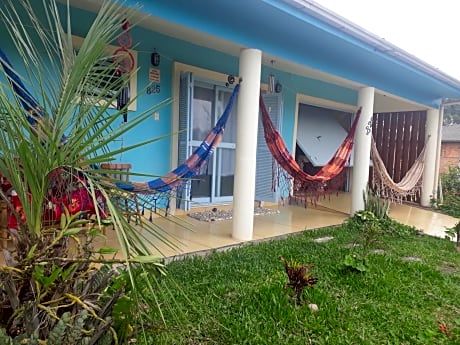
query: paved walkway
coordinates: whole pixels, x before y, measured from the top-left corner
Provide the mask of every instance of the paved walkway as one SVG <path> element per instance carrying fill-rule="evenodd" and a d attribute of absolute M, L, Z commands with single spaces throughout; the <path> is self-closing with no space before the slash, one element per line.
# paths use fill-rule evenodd
<path fill-rule="evenodd" d="M 165 219 L 157 218 L 150 224 L 155 226 L 158 232 L 157 236 L 148 235 L 146 231 L 140 230 L 140 234 L 145 236 L 145 243 L 150 243 L 155 253 L 163 257 L 170 258 L 192 253 L 201 253 L 216 249 L 223 249 L 244 243 L 232 238 L 232 220 L 222 220 L 207 222 L 197 220 L 185 215 L 178 217 L 169 217 Z M 351 197 L 349 193 L 344 193 L 337 196 L 333 196 L 320 201 L 316 207 L 310 205 L 306 208 L 300 205 L 278 206 L 272 207 L 280 212 L 276 214 L 255 216 L 254 223 L 253 241 L 267 240 L 310 229 L 339 225 L 347 219 L 350 211 Z M 418 207 L 399 204 L 391 204 L 389 216 L 404 224 L 411 225 L 430 235 L 444 237 L 445 227 L 453 227 L 459 220 L 455 218 L 437 213 Z M 112 247 L 119 247 L 115 232 L 109 229 L 106 238 L 101 241 L 101 245 Z"/>
<path fill-rule="evenodd" d="M 316 207 L 310 205 L 306 208 L 300 205 L 280 206 L 275 206 L 279 214 L 255 216 L 254 223 L 253 241 L 261 241 L 311 229 L 339 225 L 347 219 L 350 211 L 351 197 L 350 193 L 343 193 L 338 196 L 334 196 L 321 200 Z M 224 220 L 208 222 L 199 221 L 185 215 L 176 218 L 177 224 L 169 219 L 155 219 L 155 223 L 167 239 L 172 242 L 173 246 L 166 245 L 156 238 L 148 237 L 156 247 L 155 252 L 165 257 L 173 257 L 191 253 L 200 253 L 215 249 L 222 249 L 244 243 L 232 238 L 232 220 Z M 444 237 L 446 227 L 453 227 L 459 220 L 455 218 L 437 213 L 418 207 L 400 204 L 392 204 L 390 208 L 390 217 L 404 224 L 411 225 L 430 235 Z M 112 232 L 107 240 L 115 244 Z"/>

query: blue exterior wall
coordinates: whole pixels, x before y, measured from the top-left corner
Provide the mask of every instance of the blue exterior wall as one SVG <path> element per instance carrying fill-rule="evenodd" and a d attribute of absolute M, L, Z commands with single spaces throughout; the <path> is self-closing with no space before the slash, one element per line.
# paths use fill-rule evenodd
<path fill-rule="evenodd" d="M 235 0 L 231 1 L 187 0 L 151 0 L 147 1 L 127 0 L 127 6 L 141 6 L 141 11 L 180 25 L 247 47 L 257 48 L 271 55 L 364 85 L 372 86 L 379 90 L 434 108 L 438 108 L 443 98 L 458 99 L 460 95 L 460 82 L 448 76 L 441 76 L 425 63 L 395 47 L 376 36 L 362 35 L 363 29 L 352 28 L 343 20 L 330 21 L 331 14 L 319 13 L 295 1 L 273 0 Z"/>
<path fill-rule="evenodd" d="M 138 62 L 137 89 L 140 95 L 137 101 L 137 113 L 159 102 L 172 96 L 172 87 L 173 65 L 175 61 L 227 74 L 238 75 L 238 57 L 231 56 L 141 28 L 137 27 L 131 31 L 135 48 L 138 52 Z M 171 146 L 172 118 L 172 109 L 171 105 L 159 110 L 159 120 L 155 121 L 153 116 L 141 126 L 132 130 L 123 137 L 123 141 L 113 143 L 114 148 L 132 145 L 153 138 L 166 138 L 124 154 L 117 159 L 121 162 L 131 162 L 135 172 L 156 175 L 162 175 L 168 172 L 171 166 Z M 356 104 L 357 96 L 355 91 L 334 85 L 278 71 L 270 66 L 262 66 L 262 82 L 267 81 L 269 73 L 274 73 L 277 79 L 283 86 L 283 92 L 284 107 L 282 129 L 282 134 L 288 147 L 292 149 L 296 102 L 296 94 L 300 93 L 352 105 Z M 161 63 L 159 67 L 161 74 L 161 92 L 148 94 L 144 91 L 149 85 L 148 74 L 151 54 L 155 49 L 161 56 Z M 72 12 L 73 24 L 73 34 L 84 37 L 92 20 L 96 15 L 75 8 Z M 10 58 L 14 67 L 21 71 L 22 62 L 18 58 L 13 46 L 5 39 L 6 35 L 5 30 L 0 30 L 0 38 L 2 42 L 2 47 Z M 135 178 L 139 180 L 147 180 L 152 178 L 146 176 Z M 128 119 L 136 115 L 136 112 L 129 112 Z"/>
<path fill-rule="evenodd" d="M 132 33 L 134 40 L 138 44 L 137 48 L 139 60 L 138 85 L 138 91 L 148 86 L 148 71 L 150 67 L 150 55 L 154 49 L 161 54 L 161 63 L 159 67 L 161 75 L 161 94 L 144 94 L 139 97 L 137 106 L 139 110 L 151 105 L 161 100 L 172 96 L 172 78 L 174 61 L 226 74 L 238 75 L 238 57 L 231 56 L 156 33 L 151 32 L 141 28 L 136 28 Z M 296 103 L 296 94 L 301 93 L 353 105 L 357 102 L 357 95 L 355 91 L 319 81 L 301 77 L 275 70 L 269 66 L 264 66 L 262 70 L 262 82 L 266 82 L 270 73 L 274 73 L 277 79 L 283 86 L 283 97 L 284 105 L 282 129 L 282 135 L 288 147 L 292 148 Z M 126 156 L 134 165 L 136 171 L 149 172 L 160 174 L 167 172 L 170 166 L 170 149 L 172 137 L 139 150 L 139 154 L 135 151 Z M 141 138 L 148 139 L 154 136 L 166 135 L 171 133 L 171 108 L 169 107 L 160 111 L 160 121 L 153 121 L 134 132 L 127 140 L 130 143 Z M 161 168 L 159 164 L 161 160 Z"/>

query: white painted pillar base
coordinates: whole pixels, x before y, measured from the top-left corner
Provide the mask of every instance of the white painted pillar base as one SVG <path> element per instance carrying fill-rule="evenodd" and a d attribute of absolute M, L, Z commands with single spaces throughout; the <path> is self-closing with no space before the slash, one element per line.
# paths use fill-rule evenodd
<path fill-rule="evenodd" d="M 372 125 L 372 121 L 374 101 L 374 87 L 367 87 L 359 90 L 358 97 L 358 106 L 362 107 L 361 117 L 358 122 L 355 135 L 353 168 L 351 182 L 351 196 L 352 200 L 351 205 L 351 217 L 356 212 L 364 209 L 363 191 L 364 192 L 368 184 L 369 176 L 369 166 L 371 145 Z"/>
<path fill-rule="evenodd" d="M 430 199 L 432 198 L 435 191 L 436 161 L 439 127 L 438 129 L 439 121 L 439 111 L 436 109 L 429 109 L 427 112 L 425 135 L 426 155 L 424 169 L 422 179 L 422 185 L 421 198 L 420 202 L 422 206 L 426 207 L 430 206 Z"/>
<path fill-rule="evenodd" d="M 251 240 L 253 236 L 254 206 L 255 190 L 256 162 L 259 104 L 261 69 L 261 60 L 262 54 L 260 50 L 254 49 L 243 49 L 240 53 L 240 60 L 239 75 L 242 79 L 241 87 L 238 98 L 237 113 L 236 161 L 235 166 L 234 192 L 233 203 L 233 224 L 232 237 L 238 240 Z"/>

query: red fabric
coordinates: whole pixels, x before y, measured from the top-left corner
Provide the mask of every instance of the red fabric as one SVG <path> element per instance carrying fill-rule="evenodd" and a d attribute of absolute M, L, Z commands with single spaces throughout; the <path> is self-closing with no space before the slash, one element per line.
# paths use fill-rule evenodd
<path fill-rule="evenodd" d="M 348 134 L 344 141 L 338 149 L 335 154 L 326 165 L 322 167 L 320 171 L 314 175 L 310 175 L 303 171 L 287 148 L 279 132 L 274 127 L 261 95 L 260 98 L 260 105 L 264 130 L 264 134 L 267 145 L 274 158 L 281 167 L 292 177 L 297 181 L 304 182 L 326 182 L 339 175 L 345 166 L 351 154 L 354 142 L 354 135 L 359 117 L 361 113 L 361 107 L 358 111 Z"/>
<path fill-rule="evenodd" d="M 289 151 L 280 134 L 273 125 L 263 100 L 262 95 L 260 95 L 260 106 L 264 131 L 265 140 L 275 162 L 273 169 L 273 191 L 282 182 L 280 177 L 286 176 L 294 182 L 293 194 L 289 198 L 302 199 L 306 206 L 308 197 L 315 203 L 319 196 L 338 191 L 343 184 L 344 180 L 344 174 L 342 174 L 351 154 L 353 147 L 356 128 L 361 112 L 361 108 L 358 109 L 354 120 L 347 136 L 332 158 L 315 175 L 311 175 L 303 171 Z M 291 188 L 287 188 L 291 194 Z"/>
<path fill-rule="evenodd" d="M 13 213 L 10 208 L 9 210 L 8 208 L 8 228 L 11 229 L 17 229 L 18 227 L 18 220 L 16 217 L 15 212 L 18 216 L 19 219 L 22 223 L 25 222 L 25 215 L 22 206 L 18 197 L 15 192 L 8 196 L 10 201 L 12 207 L 13 207 L 15 213 Z"/>
<path fill-rule="evenodd" d="M 86 188 L 79 188 L 79 189 L 72 191 L 69 197 L 65 197 L 54 200 L 53 205 L 54 214 L 52 214 L 52 221 L 60 221 L 62 214 L 64 214 L 66 207 L 70 214 L 76 214 L 79 212 L 83 212 L 90 215 L 96 214 L 96 209 L 95 204 L 92 197 Z M 96 199 L 98 202 L 99 211 L 101 218 L 105 218 L 106 216 L 104 207 L 105 201 L 101 193 L 97 191 L 96 195 Z"/>
<path fill-rule="evenodd" d="M 44 205 L 45 209 L 43 219 L 46 222 L 56 223 L 60 221 L 61 217 L 65 212 L 66 207 L 71 215 L 79 213 L 77 212 L 82 212 L 88 215 L 94 215 L 96 212 L 95 204 L 91 195 L 86 188 L 82 187 L 71 192 L 69 196 L 53 197 L 51 199 L 51 210 L 48 205 Z M 8 190 L 8 196 L 11 206 L 14 210 L 14 212 L 8 207 L 8 223 L 7 225 L 9 229 L 18 229 L 18 221 L 24 224 L 26 220 L 22 205 L 15 191 L 11 189 L 11 185 L 2 183 L 2 188 L 6 193 Z M 99 213 L 102 219 L 106 218 L 105 199 L 101 192 L 96 192 L 97 207 L 99 208 Z"/>

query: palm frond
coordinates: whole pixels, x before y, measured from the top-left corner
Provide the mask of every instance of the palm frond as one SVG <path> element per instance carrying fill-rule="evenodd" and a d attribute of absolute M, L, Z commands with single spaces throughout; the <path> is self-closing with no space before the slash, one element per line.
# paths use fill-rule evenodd
<path fill-rule="evenodd" d="M 120 153 L 162 139 L 156 138 L 116 150 L 109 150 L 110 143 L 151 117 L 152 113 L 168 104 L 168 100 L 140 112 L 123 126 L 116 126 L 114 122 L 121 118 L 123 111 L 111 107 L 121 89 L 129 83 L 130 75 L 126 74 L 119 78 L 112 78 L 117 62 L 106 48 L 120 36 L 122 23 L 132 17 L 134 9 L 120 8 L 121 4 L 111 1 L 104 1 L 88 30 L 85 39 L 77 51 L 73 44 L 71 11 L 69 5 L 59 4 L 55 1 L 6 0 L 0 8 L 0 15 L 8 30 L 16 49 L 22 65 L 13 67 L 40 106 L 30 114 L 21 104 L 6 76 L 4 82 L 0 84 L 0 119 L 2 130 L 0 134 L 0 170 L 11 183 L 24 207 L 25 221 L 22 231 L 30 231 L 38 236 L 42 227 L 43 203 L 51 187 L 50 176 L 61 167 L 83 168 L 95 163 L 112 160 Z M 114 226 L 126 255 L 135 255 L 130 250 L 139 251 L 145 254 L 146 249 L 134 235 L 135 246 L 130 244 L 130 234 L 135 232 L 132 225 L 127 225 L 117 214 L 117 209 L 109 204 L 114 217 Z M 94 190 L 104 188 L 96 171 L 88 170 L 85 175 Z M 35 124 L 28 122 L 28 116 L 34 116 Z"/>

